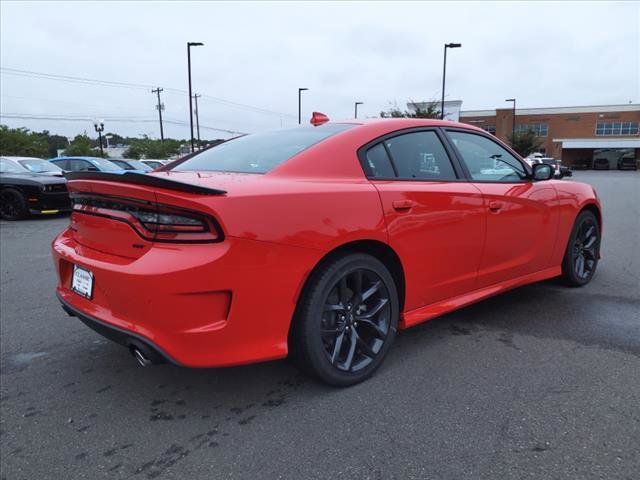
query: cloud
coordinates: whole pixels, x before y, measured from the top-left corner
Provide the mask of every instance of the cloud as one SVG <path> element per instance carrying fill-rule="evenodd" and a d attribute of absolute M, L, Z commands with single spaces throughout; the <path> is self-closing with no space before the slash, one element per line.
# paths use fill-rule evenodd
<path fill-rule="evenodd" d="M 483 2 L 233 2 L 1 2 L 0 7 L 0 58 L 3 67 L 164 87 L 165 117 L 183 123 L 167 125 L 166 135 L 187 138 L 188 104 L 186 95 L 169 89 L 186 90 L 186 41 L 203 41 L 206 46 L 193 49 L 193 91 L 215 97 L 282 113 L 269 113 L 204 97 L 200 101 L 202 126 L 253 132 L 297 123 L 297 87 L 311 88 L 304 95 L 304 118 L 313 110 L 326 112 L 333 118 L 351 117 L 354 101 L 363 101 L 361 116 L 375 115 L 390 102 L 439 98 L 442 69 L 442 51 L 444 42 L 461 42 L 463 47 L 450 52 L 447 68 L 447 98 L 464 100 L 463 109 L 488 108 L 504 105 L 504 99 L 515 95 L 523 107 L 640 102 L 640 3 Z M 154 95 L 142 88 L 122 88 L 21 77 L 2 72 L 0 92 L 2 112 L 115 117 L 127 117 L 129 121 L 114 121 L 106 128 L 129 135 L 147 134 L 158 136 Z M 91 122 L 6 120 L 9 124 L 38 130 L 45 129 L 70 135 L 92 129 Z M 225 136 L 205 128 L 206 136 Z"/>

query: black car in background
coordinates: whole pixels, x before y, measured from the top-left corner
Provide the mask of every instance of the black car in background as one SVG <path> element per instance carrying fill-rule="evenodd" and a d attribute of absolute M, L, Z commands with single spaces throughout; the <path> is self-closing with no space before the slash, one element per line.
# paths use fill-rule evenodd
<path fill-rule="evenodd" d="M 593 163 L 592 159 L 586 158 L 583 157 L 578 159 L 573 162 L 572 168 L 575 170 L 587 170 L 592 168 Z"/>
<path fill-rule="evenodd" d="M 617 162 L 617 168 L 620 170 L 637 170 L 638 167 L 637 164 L 635 157 L 628 157 L 622 156 L 624 157 L 619 158 Z"/>
<path fill-rule="evenodd" d="M 593 162 L 593 169 L 596 170 L 609 170 L 610 168 L 610 164 L 608 159 L 600 157 L 601 158 L 595 158 Z"/>
<path fill-rule="evenodd" d="M 18 163 L 7 157 L 0 157 L 0 217 L 5 220 L 17 220 L 25 218 L 30 214 L 53 214 L 71 211 L 71 205 L 66 185 L 66 180 L 61 177 L 43 174 L 32 173 Z"/>

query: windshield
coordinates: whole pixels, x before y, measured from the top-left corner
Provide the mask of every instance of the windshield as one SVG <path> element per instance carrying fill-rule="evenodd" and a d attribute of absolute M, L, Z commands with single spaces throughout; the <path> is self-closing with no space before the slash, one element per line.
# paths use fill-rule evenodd
<path fill-rule="evenodd" d="M 138 160 L 127 160 L 126 162 L 134 168 L 134 169 L 143 171 L 147 172 L 153 170 L 150 166 Z"/>
<path fill-rule="evenodd" d="M 110 161 L 100 158 L 92 158 L 88 160 L 102 171 L 121 171 L 122 168 Z"/>
<path fill-rule="evenodd" d="M 350 124 L 326 124 L 317 127 L 307 126 L 248 135 L 233 139 L 206 150 L 180 163 L 171 169 L 175 171 L 213 171 L 263 174 L 271 170 L 300 152 L 329 137 L 355 126 Z"/>
<path fill-rule="evenodd" d="M 30 171 L 35 173 L 52 172 L 60 173 L 63 171 L 59 167 L 48 161 L 34 158 L 35 159 L 22 159 L 18 161 L 22 166 L 26 168 Z"/>
<path fill-rule="evenodd" d="M 0 158 L 0 173 L 25 173 L 28 171 L 17 163 L 11 160 L 3 158 Z"/>
<path fill-rule="evenodd" d="M 146 160 L 146 161 L 142 162 L 149 166 L 153 169 L 156 169 L 163 166 L 162 162 L 150 160 Z"/>

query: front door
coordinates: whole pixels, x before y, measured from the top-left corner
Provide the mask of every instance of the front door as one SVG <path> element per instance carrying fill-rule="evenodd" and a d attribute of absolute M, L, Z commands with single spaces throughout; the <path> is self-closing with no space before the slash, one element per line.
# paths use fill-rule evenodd
<path fill-rule="evenodd" d="M 526 170 L 521 161 L 496 142 L 484 135 L 456 130 L 448 130 L 447 135 L 457 150 L 472 182 L 482 192 L 487 213 L 486 242 L 478 274 L 478 289 L 549 268 L 555 242 L 558 218 L 556 206 L 556 190 L 550 181 L 533 181 L 527 177 Z"/>

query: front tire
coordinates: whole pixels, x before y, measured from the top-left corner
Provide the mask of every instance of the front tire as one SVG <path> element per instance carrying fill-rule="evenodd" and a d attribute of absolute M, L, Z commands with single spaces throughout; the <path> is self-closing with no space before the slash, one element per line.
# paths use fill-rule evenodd
<path fill-rule="evenodd" d="M 397 289 L 392 276 L 382 262 L 367 254 L 353 253 L 334 258 L 321 265 L 312 275 L 308 281 L 295 314 L 290 344 L 292 355 L 302 369 L 331 385 L 344 387 L 361 382 L 370 377 L 381 364 L 395 337 L 399 315 L 399 305 Z"/>
<path fill-rule="evenodd" d="M 5 188 L 0 193 L 0 217 L 3 219 L 12 221 L 26 218 L 29 212 L 28 209 L 27 202 L 24 196 L 19 190 L 12 188 Z"/>
<path fill-rule="evenodd" d="M 579 214 L 575 221 L 565 253 L 562 265 L 562 279 L 565 284 L 572 287 L 579 287 L 585 285 L 591 281 L 596 270 L 599 258 L 600 242 L 600 230 L 596 216 L 591 211 L 585 210 Z"/>

